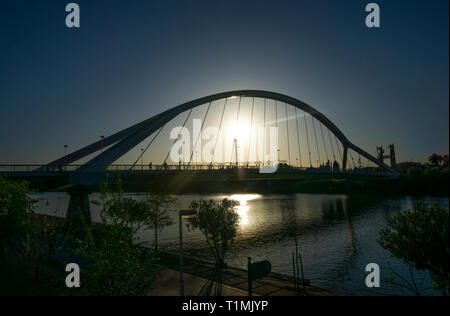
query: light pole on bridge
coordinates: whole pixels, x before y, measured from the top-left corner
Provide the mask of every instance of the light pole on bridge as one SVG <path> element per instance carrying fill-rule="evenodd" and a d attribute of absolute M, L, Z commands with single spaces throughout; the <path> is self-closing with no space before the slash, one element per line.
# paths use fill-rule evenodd
<path fill-rule="evenodd" d="M 101 140 L 101 153 L 103 153 L 104 141 L 104 136 L 102 136 L 104 135 L 100 136 Z"/>
<path fill-rule="evenodd" d="M 68 145 L 66 145 L 68 144 L 64 145 L 64 151 L 65 149 L 64 154 L 65 160 L 64 158 L 65 169 L 67 172 L 67 151 Z"/>

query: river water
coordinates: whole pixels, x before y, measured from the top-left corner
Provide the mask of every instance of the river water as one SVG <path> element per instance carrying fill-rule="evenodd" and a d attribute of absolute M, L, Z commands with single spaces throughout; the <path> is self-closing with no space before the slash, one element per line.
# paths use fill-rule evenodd
<path fill-rule="evenodd" d="M 192 201 L 202 199 L 211 199 L 218 201 L 224 198 L 229 198 L 240 202 L 237 210 L 240 217 L 240 221 L 235 243 L 226 258 L 227 265 L 246 269 L 247 257 L 251 256 L 253 261 L 268 260 L 272 263 L 272 271 L 293 276 L 292 254 L 295 250 L 295 241 L 290 229 L 294 221 L 297 229 L 298 248 L 303 258 L 304 276 L 314 285 L 344 294 L 357 295 L 413 295 L 411 291 L 405 288 L 412 284 L 410 271 L 407 265 L 394 258 L 377 243 L 380 229 L 386 227 L 388 219 L 401 211 L 412 207 L 416 200 L 437 203 L 448 209 L 450 199 L 431 197 L 398 197 L 390 199 L 364 196 L 299 194 L 291 195 L 273 195 L 239 194 L 229 195 L 214 194 L 210 195 L 188 195 L 176 196 L 176 205 L 168 212 L 174 219 L 175 224 L 164 229 L 159 236 L 159 246 L 171 251 L 177 251 L 179 246 L 179 234 L 177 210 L 188 208 Z M 37 212 L 59 216 L 66 216 L 69 198 L 65 193 L 43 193 L 38 195 Z M 203 235 L 198 231 L 189 231 L 185 224 L 183 228 L 185 254 L 205 260 L 212 260 Z M 365 284 L 366 275 L 365 268 L 368 263 L 376 263 L 380 266 L 381 288 L 367 288 Z M 427 273 L 413 270 L 414 281 L 419 289 L 425 289 L 431 286 Z M 152 244 L 154 232 L 149 230 L 139 232 L 139 238 Z M 92 220 L 99 221 L 99 206 L 91 204 Z M 89 197 L 91 202 L 99 199 L 99 194 L 93 194 Z M 137 199 L 143 198 L 143 194 L 128 194 Z M 434 295 L 433 290 L 424 290 L 424 295 Z M 295 220 L 290 215 L 289 209 L 294 210 Z"/>

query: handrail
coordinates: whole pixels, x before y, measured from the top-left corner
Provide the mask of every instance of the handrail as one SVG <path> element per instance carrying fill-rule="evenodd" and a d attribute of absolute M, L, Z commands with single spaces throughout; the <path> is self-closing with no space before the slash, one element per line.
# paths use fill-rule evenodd
<path fill-rule="evenodd" d="M 246 163 L 224 163 L 202 164 L 177 164 L 173 165 L 165 164 L 138 164 L 134 165 L 130 164 L 113 164 L 108 166 L 107 170 L 110 171 L 179 171 L 216 170 L 230 170 L 238 168 L 251 170 L 258 169 L 263 166 L 261 162 Z M 82 166 L 81 164 L 77 164 L 62 166 L 56 166 L 40 164 L 0 164 L 0 173 L 15 172 L 37 172 L 41 173 L 50 172 L 71 172 Z M 330 168 L 326 167 L 306 167 L 290 166 L 284 161 L 280 161 L 278 168 L 281 170 L 289 170 L 298 171 L 302 170 L 329 171 L 334 171 Z M 371 172 L 378 172 L 381 168 L 374 167 L 370 168 L 356 168 L 352 170 L 348 169 L 348 171 Z"/>

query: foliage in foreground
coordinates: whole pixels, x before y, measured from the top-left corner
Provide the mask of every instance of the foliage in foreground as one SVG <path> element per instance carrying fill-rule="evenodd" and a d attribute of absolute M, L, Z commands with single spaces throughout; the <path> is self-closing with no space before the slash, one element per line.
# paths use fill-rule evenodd
<path fill-rule="evenodd" d="M 144 247 L 145 243 L 139 241 L 135 233 L 142 227 L 147 208 L 145 201 L 138 201 L 124 197 L 119 184 L 118 190 L 112 190 L 105 185 L 102 189 L 102 198 L 101 223 L 90 226 L 84 225 L 83 237 L 75 239 L 78 245 L 77 252 L 84 260 L 86 267 L 81 269 L 81 281 L 80 294 L 87 295 L 143 295 L 150 285 L 154 277 L 157 258 L 153 250 Z"/>
<path fill-rule="evenodd" d="M 32 210 L 31 206 L 30 191 L 27 184 L 18 182 L 10 181 L 0 176 L 0 258 L 0 264 L 6 258 L 8 245 L 13 237 L 17 237 L 26 234 L 29 227 L 29 217 Z"/>
<path fill-rule="evenodd" d="M 154 230 L 154 240 L 155 250 L 159 249 L 158 248 L 158 233 L 160 233 L 164 227 L 171 226 L 174 222 L 172 218 L 168 214 L 168 207 L 174 204 L 176 200 L 167 195 L 163 194 L 153 193 L 149 193 L 146 198 L 147 208 L 147 213 L 145 217 L 145 223 L 148 228 Z"/>
<path fill-rule="evenodd" d="M 189 228 L 198 229 L 204 234 L 209 248 L 214 256 L 217 268 L 220 268 L 224 266 L 224 259 L 226 254 L 233 242 L 236 235 L 239 222 L 239 216 L 234 208 L 239 204 L 235 201 L 225 199 L 216 204 L 213 200 L 204 201 L 206 200 L 195 201 L 191 203 L 191 207 L 197 211 L 197 216 L 188 219 Z"/>
<path fill-rule="evenodd" d="M 435 290 L 444 296 L 448 296 L 449 292 L 449 261 L 450 257 L 449 246 L 449 212 L 438 205 L 431 205 L 421 202 L 416 202 L 413 209 L 401 213 L 389 220 L 387 228 L 381 230 L 379 240 L 380 245 L 387 250 L 391 252 L 394 257 L 401 259 L 409 265 L 413 265 L 415 269 L 429 271 Z"/>

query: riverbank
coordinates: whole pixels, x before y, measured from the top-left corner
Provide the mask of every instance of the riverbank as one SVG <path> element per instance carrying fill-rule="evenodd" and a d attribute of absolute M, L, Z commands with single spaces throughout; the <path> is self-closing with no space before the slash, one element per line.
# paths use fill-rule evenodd
<path fill-rule="evenodd" d="M 71 295 L 64 286 L 65 278 L 65 264 L 67 260 L 59 256 L 39 263 L 38 273 L 36 273 L 34 265 L 16 256 L 11 256 L 8 263 L 0 270 L 1 283 L 0 290 L 0 296 L 50 296 Z M 253 296 L 342 296 L 339 294 L 310 285 L 307 280 L 304 285 L 300 285 L 298 289 L 294 289 L 294 281 L 292 277 L 275 273 L 271 273 L 266 277 L 253 282 Z M 179 296 L 179 255 L 166 252 L 159 252 L 158 272 L 149 290 L 144 291 L 146 296 Z M 205 296 L 206 289 L 214 275 L 214 264 L 193 258 L 185 257 L 184 262 L 185 296 Z M 247 271 L 230 267 L 223 269 L 222 278 L 222 296 L 248 296 L 248 288 Z"/>
<path fill-rule="evenodd" d="M 200 194 L 231 193 L 285 194 L 302 193 L 325 194 L 365 194 L 369 192 L 374 195 L 385 196 L 401 196 L 405 195 L 424 196 L 448 196 L 448 168 L 441 169 L 431 169 L 418 174 L 410 172 L 397 178 L 375 176 L 369 173 L 345 172 L 332 173 L 320 171 L 311 171 L 291 172 L 287 170 L 281 170 L 273 174 L 262 174 L 255 172 L 237 170 L 202 172 L 193 170 L 189 172 L 174 171 L 165 173 L 155 171 L 129 172 L 122 172 L 120 175 L 124 191 L 131 192 L 163 192 L 176 195 L 202 193 Z M 39 192 L 65 190 L 69 184 L 69 173 L 56 176 L 34 177 L 20 176 L 17 181 L 28 181 L 32 189 Z M 98 191 L 98 186 L 87 186 L 93 192 Z M 111 172 L 110 182 L 114 182 L 114 172 Z"/>
<path fill-rule="evenodd" d="M 313 286 L 305 279 L 305 286 L 301 280 L 297 290 L 294 286 L 294 279 L 293 277 L 272 272 L 266 277 L 252 282 L 252 291 L 254 296 L 342 296 L 342 295 Z M 203 286 L 207 285 L 214 275 L 214 264 L 193 258 L 184 257 L 184 273 L 188 275 L 189 281 L 185 280 L 185 286 L 188 286 L 188 281 L 195 282 Z M 247 271 L 242 269 L 228 267 L 222 270 L 222 284 L 225 289 L 223 295 L 228 295 L 225 293 L 230 292 L 234 295 L 248 295 L 248 284 Z M 162 289 L 154 289 L 148 293 L 156 296 L 162 293 L 176 293 L 179 289 L 179 258 L 178 254 L 164 252 L 159 253 L 160 264 L 171 271 L 165 271 L 165 273 L 175 275 L 176 278 L 172 278 L 172 283 L 165 282 L 168 288 Z M 190 294 L 198 295 L 198 292 Z M 173 270 L 178 273 L 173 274 Z"/>

